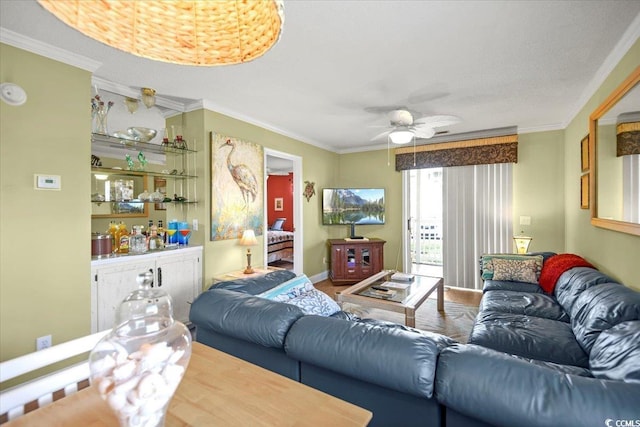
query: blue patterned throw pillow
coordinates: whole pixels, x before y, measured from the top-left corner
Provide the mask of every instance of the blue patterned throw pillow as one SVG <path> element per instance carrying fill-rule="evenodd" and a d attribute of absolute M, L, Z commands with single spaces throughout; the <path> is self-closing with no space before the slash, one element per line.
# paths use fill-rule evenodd
<path fill-rule="evenodd" d="M 305 314 L 310 315 L 329 316 L 341 310 L 338 304 L 326 294 L 320 291 L 314 289 L 289 300 L 285 303 L 295 305 L 302 309 Z"/>
<path fill-rule="evenodd" d="M 287 302 L 291 299 L 310 291 L 311 290 L 315 289 L 313 285 L 306 275 L 302 274 L 302 275 L 294 278 L 255 296 L 281 302 Z"/>

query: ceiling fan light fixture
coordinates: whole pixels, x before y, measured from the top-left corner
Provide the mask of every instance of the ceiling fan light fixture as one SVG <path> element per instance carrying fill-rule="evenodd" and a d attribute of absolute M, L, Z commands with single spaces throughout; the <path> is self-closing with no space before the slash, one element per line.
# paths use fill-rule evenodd
<path fill-rule="evenodd" d="M 230 0 L 134 1 L 38 0 L 39 4 L 67 25 L 94 39 L 114 48 L 148 59 L 177 64 L 203 66 L 228 65 L 248 62 L 261 56 L 274 46 L 280 38 L 284 21 L 284 8 L 282 0 L 243 1 Z"/>
<path fill-rule="evenodd" d="M 414 131 L 407 129 L 398 129 L 393 131 L 389 134 L 389 138 L 392 143 L 400 145 L 405 144 L 411 142 L 414 137 Z"/>

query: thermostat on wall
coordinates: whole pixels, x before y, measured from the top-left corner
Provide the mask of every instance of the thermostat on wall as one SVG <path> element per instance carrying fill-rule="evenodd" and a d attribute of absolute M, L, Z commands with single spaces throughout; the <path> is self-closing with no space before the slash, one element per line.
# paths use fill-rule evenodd
<path fill-rule="evenodd" d="M 35 179 L 35 189 L 42 190 L 61 190 L 61 177 L 58 175 L 41 175 L 38 174 L 34 175 Z"/>

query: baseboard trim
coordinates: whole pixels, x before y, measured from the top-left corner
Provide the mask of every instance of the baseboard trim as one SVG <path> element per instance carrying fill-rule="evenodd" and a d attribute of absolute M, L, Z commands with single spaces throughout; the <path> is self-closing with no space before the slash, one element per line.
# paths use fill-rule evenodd
<path fill-rule="evenodd" d="M 329 271 L 327 270 L 324 271 L 318 274 L 314 275 L 310 277 L 309 278 L 313 284 L 320 282 L 329 278 Z"/>

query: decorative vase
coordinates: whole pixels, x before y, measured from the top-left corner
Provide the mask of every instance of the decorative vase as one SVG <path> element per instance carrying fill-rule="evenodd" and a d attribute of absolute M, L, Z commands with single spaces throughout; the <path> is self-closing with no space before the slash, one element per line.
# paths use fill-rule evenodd
<path fill-rule="evenodd" d="M 91 352 L 89 360 L 91 382 L 96 385 L 101 396 L 116 414 L 121 427 L 146 426 L 150 427 L 163 426 L 170 401 L 183 377 L 191 355 L 191 336 L 189 330 L 180 322 L 173 319 L 171 298 L 164 291 L 151 287 L 153 280 L 152 273 L 148 272 L 139 274 L 137 280 L 140 288 L 126 297 L 117 310 L 114 329 L 102 339 Z"/>
<path fill-rule="evenodd" d="M 108 126 L 107 120 L 109 111 L 114 104 L 111 100 L 105 104 L 105 102 L 101 100 L 99 95 L 97 95 L 91 100 L 92 108 L 93 132 L 94 133 L 106 135 L 109 135 Z"/>

